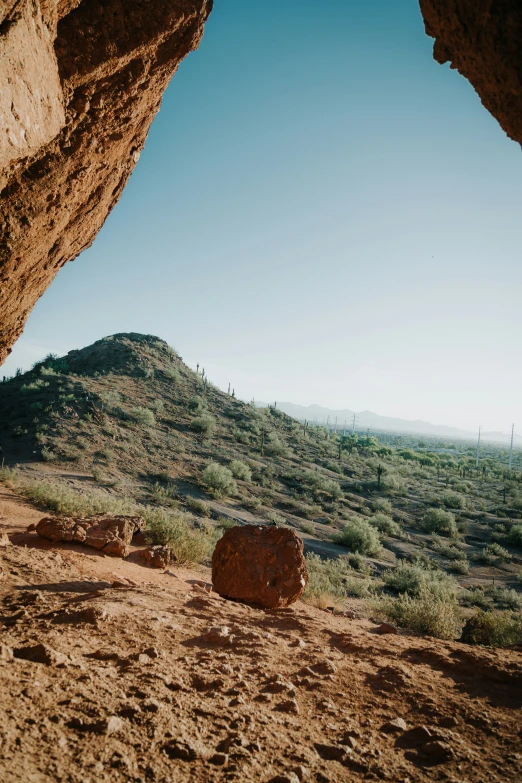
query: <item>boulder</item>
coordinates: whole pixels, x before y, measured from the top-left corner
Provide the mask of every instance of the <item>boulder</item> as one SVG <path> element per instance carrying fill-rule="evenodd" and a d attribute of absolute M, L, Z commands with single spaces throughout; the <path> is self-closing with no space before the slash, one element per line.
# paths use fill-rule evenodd
<path fill-rule="evenodd" d="M 42 537 L 55 542 L 71 542 L 82 543 L 114 556 L 125 557 L 129 554 L 129 546 L 135 533 L 145 528 L 145 520 L 140 516 L 124 516 L 114 517 L 102 515 L 101 516 L 83 517 L 76 518 L 70 517 L 45 517 L 36 526 L 36 532 Z"/>
<path fill-rule="evenodd" d="M 212 569 L 213 587 L 216 592 L 224 597 L 239 600 L 269 608 L 285 607 L 297 601 L 302 594 L 308 581 L 308 575 L 303 554 L 303 543 L 294 531 L 288 528 L 266 527 L 251 525 L 233 527 L 227 531 L 217 543 L 212 559 Z"/>
<path fill-rule="evenodd" d="M 157 568 L 165 568 L 171 563 L 172 555 L 170 547 L 161 545 L 155 545 L 144 549 L 141 553 L 145 561 L 151 566 Z"/>

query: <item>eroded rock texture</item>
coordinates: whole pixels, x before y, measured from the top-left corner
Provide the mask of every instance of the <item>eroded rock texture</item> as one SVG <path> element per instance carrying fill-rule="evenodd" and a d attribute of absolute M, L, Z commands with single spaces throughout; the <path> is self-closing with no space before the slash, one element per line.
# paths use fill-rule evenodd
<path fill-rule="evenodd" d="M 286 607 L 300 598 L 309 579 L 303 554 L 303 543 L 293 529 L 248 525 L 234 527 L 227 531 L 217 543 L 212 559 L 212 571 L 213 589 L 220 595 L 269 608 Z"/>
<path fill-rule="evenodd" d="M 80 543 L 101 550 L 105 553 L 119 557 L 126 557 L 129 553 L 129 546 L 134 535 L 145 528 L 145 520 L 138 516 L 130 516 L 110 517 L 102 515 L 90 517 L 47 517 L 42 519 L 35 528 L 38 535 L 54 542 L 67 542 Z"/>
<path fill-rule="evenodd" d="M 522 144 L 522 3 L 518 0 L 419 0 L 427 34 L 435 39 L 434 59 L 442 64 L 448 62 L 470 81 L 487 109 L 498 121 L 508 136 Z"/>
<path fill-rule="evenodd" d="M 52 281 L 58 269 L 90 245 L 120 195 L 138 159 L 151 122 L 159 107 L 164 90 L 181 60 L 199 44 L 213 0 L 0 0 L 0 364 L 21 332 L 33 304 Z"/>

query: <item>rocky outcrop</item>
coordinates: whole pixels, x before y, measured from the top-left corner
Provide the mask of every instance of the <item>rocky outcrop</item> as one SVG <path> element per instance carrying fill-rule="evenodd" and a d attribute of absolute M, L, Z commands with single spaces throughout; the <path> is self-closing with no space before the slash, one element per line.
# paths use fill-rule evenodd
<path fill-rule="evenodd" d="M 129 553 L 129 546 L 135 533 L 144 529 L 145 523 L 144 518 L 125 516 L 116 517 L 100 516 L 95 516 L 86 518 L 50 517 L 42 519 L 36 526 L 36 532 L 42 537 L 55 542 L 68 542 L 81 543 L 117 557 L 126 557 Z"/>
<path fill-rule="evenodd" d="M 4 0 L 0 5 L 0 364 L 21 332 L 34 303 L 51 282 L 59 269 L 90 245 L 122 191 L 138 159 L 151 122 L 159 107 L 164 90 L 181 60 L 199 44 L 213 0 Z"/>
<path fill-rule="evenodd" d="M 248 525 L 234 527 L 227 531 L 217 543 L 212 559 L 213 590 L 225 597 L 239 600 L 269 608 L 286 607 L 300 598 L 308 581 L 308 576 L 303 551 L 303 544 L 295 532 L 288 528 L 266 527 Z"/>
<path fill-rule="evenodd" d="M 441 64 L 449 62 L 451 66 L 468 79 L 477 92 L 486 108 L 498 121 L 508 136 L 522 144 L 522 51 L 520 44 L 522 37 L 522 4 L 517 0 L 419 0 L 427 34 L 435 39 L 434 58 Z"/>
<path fill-rule="evenodd" d="M 166 568 L 170 564 L 172 557 L 172 553 L 170 547 L 161 545 L 155 545 L 147 548 L 142 551 L 142 556 L 146 563 L 155 568 Z"/>

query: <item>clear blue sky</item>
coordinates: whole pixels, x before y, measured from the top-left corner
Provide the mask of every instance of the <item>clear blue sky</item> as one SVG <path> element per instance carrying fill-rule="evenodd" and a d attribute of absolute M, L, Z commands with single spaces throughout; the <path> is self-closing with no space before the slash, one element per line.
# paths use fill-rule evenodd
<path fill-rule="evenodd" d="M 169 87 L 137 167 L 123 195 L 91 249 L 63 269 L 35 309 L 2 374 L 25 368 L 48 351 L 62 353 L 118 331 L 154 333 L 172 344 L 189 364 L 202 363 L 211 379 L 225 389 L 230 380 L 241 397 L 350 408 L 461 426 L 509 429 L 512 420 L 522 423 L 522 373 L 518 347 L 521 324 L 522 157 L 520 147 L 508 139 L 462 76 L 432 61 L 432 41 L 426 36 L 416 0 L 322 0 L 266 0 L 216 0 L 200 49 L 185 60 Z"/>

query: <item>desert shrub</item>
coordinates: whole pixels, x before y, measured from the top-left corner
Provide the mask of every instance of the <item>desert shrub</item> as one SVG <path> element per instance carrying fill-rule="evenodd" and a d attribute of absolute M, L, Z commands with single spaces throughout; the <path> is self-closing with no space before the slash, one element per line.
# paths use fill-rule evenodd
<path fill-rule="evenodd" d="M 195 498 L 191 496 L 186 496 L 185 503 L 188 508 L 202 516 L 210 519 L 211 514 L 211 510 L 207 503 L 201 499 Z"/>
<path fill-rule="evenodd" d="M 164 411 L 165 407 L 164 402 L 160 399 L 155 399 L 150 405 L 150 407 L 156 414 L 161 415 Z"/>
<path fill-rule="evenodd" d="M 455 573 L 461 575 L 465 575 L 469 574 L 470 568 L 469 560 L 465 559 L 454 560 L 451 565 L 451 570 Z"/>
<path fill-rule="evenodd" d="M 468 643 L 493 647 L 505 647 L 522 644 L 522 613 L 501 612 L 495 611 L 485 612 L 481 611 L 467 621 L 465 629 L 465 638 Z"/>
<path fill-rule="evenodd" d="M 242 480 L 249 482 L 252 480 L 252 473 L 250 467 L 246 464 L 240 460 L 234 459 L 229 463 L 229 468 L 234 478 Z"/>
<path fill-rule="evenodd" d="M 386 494 L 393 496 L 398 495 L 402 495 L 406 493 L 406 485 L 402 478 L 394 474 L 388 473 L 383 476 L 381 482 L 381 490 Z"/>
<path fill-rule="evenodd" d="M 448 597 L 455 597 L 457 593 L 457 585 L 454 579 L 443 572 L 424 568 L 418 563 L 402 563 L 394 569 L 386 572 L 383 577 L 385 585 L 394 592 L 400 594 L 407 594 L 413 597 L 420 596 L 423 591 L 427 591 L 441 598 Z"/>
<path fill-rule="evenodd" d="M 509 552 L 499 544 L 495 542 L 484 547 L 477 556 L 477 561 L 490 565 L 494 565 L 509 562 L 512 558 Z"/>
<path fill-rule="evenodd" d="M 518 547 L 522 547 L 522 525 L 518 524 L 514 524 L 511 528 L 505 539 L 507 543 L 513 546 Z"/>
<path fill-rule="evenodd" d="M 470 607 L 479 607 L 483 609 L 486 609 L 490 607 L 490 603 L 486 596 L 482 586 L 467 588 L 462 591 L 459 597 L 459 601 L 463 606 Z"/>
<path fill-rule="evenodd" d="M 45 462 L 49 462 L 54 461 L 57 459 L 56 455 L 52 450 L 47 448 L 48 447 L 43 447 L 41 450 L 41 459 Z"/>
<path fill-rule="evenodd" d="M 377 498 L 372 501 L 371 505 L 373 511 L 377 513 L 381 513 L 391 515 L 393 511 L 392 505 L 390 501 L 384 498 Z"/>
<path fill-rule="evenodd" d="M 390 536 L 397 536 L 400 534 L 401 530 L 398 524 L 389 516 L 383 513 L 377 513 L 372 516 L 368 520 L 372 526 L 376 527 L 379 532 L 383 535 Z"/>
<path fill-rule="evenodd" d="M 217 519 L 216 523 L 216 527 L 224 532 L 230 529 L 239 525 L 238 520 L 228 517 L 224 517 L 222 516 Z"/>
<path fill-rule="evenodd" d="M 522 609 L 522 596 L 514 590 L 494 585 L 491 585 L 485 588 L 485 593 L 493 600 L 495 604 L 499 605 L 503 608 L 513 610 L 513 611 Z"/>
<path fill-rule="evenodd" d="M 360 517 L 352 517 L 343 527 L 341 531 L 333 536 L 333 540 L 337 543 L 346 547 L 353 552 L 363 555 L 373 555 L 378 553 L 381 549 L 380 542 L 380 537 L 378 531 L 364 519 Z"/>
<path fill-rule="evenodd" d="M 286 524 L 286 518 L 274 511 L 269 511 L 266 515 L 268 522 L 275 526 L 280 526 Z"/>
<path fill-rule="evenodd" d="M 132 415 L 134 420 L 139 424 L 152 427 L 155 425 L 155 419 L 153 411 L 149 410 L 148 408 L 141 406 L 135 406 L 132 410 Z"/>
<path fill-rule="evenodd" d="M 267 441 L 266 445 L 267 451 L 276 456 L 286 456 L 289 454 L 289 450 L 287 446 L 276 433 L 270 431 Z"/>
<path fill-rule="evenodd" d="M 441 499 L 441 503 L 448 508 L 463 509 L 466 507 L 466 500 L 463 496 L 456 492 L 451 491 L 447 491 L 442 494 Z"/>
<path fill-rule="evenodd" d="M 166 367 L 163 371 L 163 375 L 169 380 L 177 384 L 180 383 L 181 379 L 180 375 L 176 369 Z"/>
<path fill-rule="evenodd" d="M 207 403 L 205 399 L 198 395 L 196 395 L 189 400 L 188 406 L 190 410 L 199 413 L 205 411 L 207 408 Z"/>
<path fill-rule="evenodd" d="M 6 466 L 0 466 L 0 481 L 7 482 L 14 484 L 19 480 L 19 473 L 14 469 L 10 468 Z"/>
<path fill-rule="evenodd" d="M 313 535 L 315 532 L 315 527 L 312 523 L 308 522 L 302 522 L 304 523 L 300 523 L 299 528 L 302 532 L 309 535 Z"/>
<path fill-rule="evenodd" d="M 153 510 L 147 509 L 144 514 L 146 521 L 146 538 L 152 544 L 157 544 L 169 547 L 176 562 L 183 564 L 197 563 L 209 557 L 215 543 L 215 537 L 210 528 L 205 527 L 196 529 L 191 526 L 188 517 L 181 513 L 167 513 L 163 509 Z"/>
<path fill-rule="evenodd" d="M 259 498 L 255 497 L 251 497 L 243 500 L 242 505 L 248 510 L 254 513 L 258 511 L 262 504 Z"/>
<path fill-rule="evenodd" d="M 199 416 L 194 417 L 190 423 L 190 428 L 196 432 L 208 435 L 212 434 L 215 428 L 215 418 L 208 413 L 206 413 Z"/>
<path fill-rule="evenodd" d="M 355 576 L 349 564 L 345 558 L 329 559 L 322 559 L 319 555 L 312 553 L 306 556 L 306 561 L 309 578 L 308 584 L 303 595 L 303 600 L 314 605 L 324 607 L 341 603 L 348 596 L 366 597 L 370 594 L 372 587 L 371 579 Z"/>
<path fill-rule="evenodd" d="M 218 497 L 233 494 L 238 490 L 234 480 L 232 472 L 227 468 L 215 462 L 210 462 L 204 469 L 201 476 L 203 484 L 209 489 Z"/>
<path fill-rule="evenodd" d="M 467 558 L 465 553 L 455 545 L 449 544 L 440 538 L 434 537 L 432 544 L 432 548 L 443 557 L 452 561 L 461 560 L 466 560 Z"/>
<path fill-rule="evenodd" d="M 442 535 L 454 538 L 458 536 L 458 530 L 454 515 L 450 512 L 441 509 L 433 508 L 426 512 L 421 521 L 422 528 L 428 532 Z"/>
<path fill-rule="evenodd" d="M 85 493 L 79 493 L 64 485 L 49 481 L 37 481 L 24 484 L 17 485 L 17 489 L 32 502 L 49 509 L 59 515 L 68 516 L 87 516 L 104 513 L 119 514 L 130 514 L 137 513 L 133 502 L 127 498 L 121 498 L 110 495 L 96 489 Z"/>
<path fill-rule="evenodd" d="M 172 506 L 173 505 L 177 505 L 177 501 L 175 500 L 176 490 L 173 485 L 164 486 L 156 481 L 150 491 L 150 496 L 153 501 L 159 504 Z"/>
<path fill-rule="evenodd" d="M 459 608 L 455 597 L 437 595 L 424 586 L 418 595 L 414 596 L 404 593 L 396 599 L 383 599 L 373 610 L 400 627 L 406 628 L 417 634 L 431 636 L 447 640 L 455 639 L 460 633 L 462 622 Z"/>

